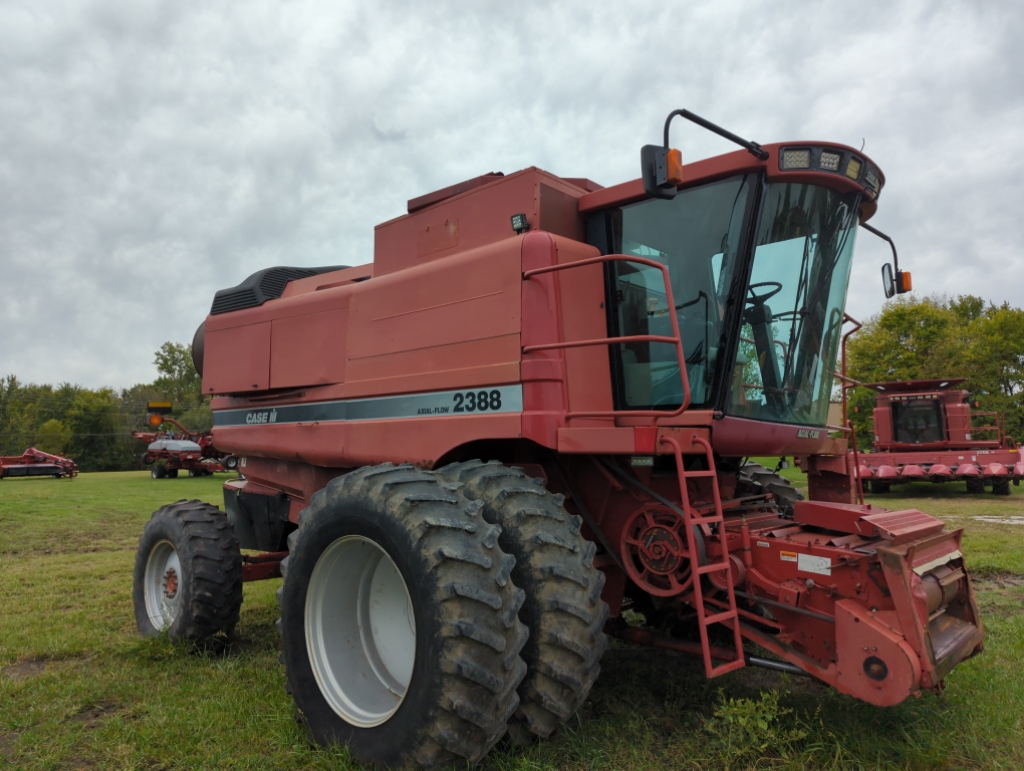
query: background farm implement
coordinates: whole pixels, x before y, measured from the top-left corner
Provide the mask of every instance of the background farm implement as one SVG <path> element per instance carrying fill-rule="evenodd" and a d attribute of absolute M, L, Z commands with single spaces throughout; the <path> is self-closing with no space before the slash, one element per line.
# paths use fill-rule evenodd
<path fill-rule="evenodd" d="M 0 479 L 10 477 L 33 477 L 72 478 L 78 475 L 77 466 L 74 461 L 68 458 L 44 452 L 35 448 L 29 448 L 20 456 L 0 456 Z"/>

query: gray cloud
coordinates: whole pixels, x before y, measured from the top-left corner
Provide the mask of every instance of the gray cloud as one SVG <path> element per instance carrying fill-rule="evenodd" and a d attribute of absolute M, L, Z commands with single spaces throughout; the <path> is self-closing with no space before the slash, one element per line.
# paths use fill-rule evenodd
<path fill-rule="evenodd" d="M 1024 14 L 1014 4 L 727 2 L 632 4 L 604 2 L 290 3 L 186 4 L 141 1 L 8 3 L 0 5 L 0 368 L 29 381 L 121 386 L 153 379 L 152 352 L 165 340 L 187 341 L 207 311 L 213 292 L 271 264 L 360 264 L 372 260 L 372 226 L 403 213 L 406 199 L 491 170 L 510 172 L 533 164 L 566 176 L 588 176 L 608 186 L 638 175 L 638 146 L 657 140 L 665 113 L 683 105 L 760 142 L 821 138 L 864 147 L 888 175 L 875 225 L 893 235 L 921 293 L 975 294 L 1024 306 L 1019 254 L 1024 229 L 1017 214 L 1024 180 L 1018 137 L 1024 121 L 1024 90 L 1020 86 Z M 882 306 L 878 267 L 888 253 L 886 245 L 864 233 L 860 239 L 848 307 L 863 318 Z M 687 161 L 729 151 L 731 145 L 692 126 L 677 124 L 672 137 Z"/>

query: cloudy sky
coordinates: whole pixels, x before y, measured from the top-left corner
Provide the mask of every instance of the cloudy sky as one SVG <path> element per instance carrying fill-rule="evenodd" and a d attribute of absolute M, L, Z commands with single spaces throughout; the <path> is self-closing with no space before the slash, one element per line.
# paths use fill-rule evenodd
<path fill-rule="evenodd" d="M 213 292 L 269 265 L 361 264 L 372 260 L 372 226 L 403 213 L 407 199 L 491 170 L 509 173 L 533 164 L 563 176 L 586 176 L 608 186 L 637 176 L 640 145 L 658 141 L 665 113 L 683 106 L 760 143 L 821 138 L 864 148 L 888 177 L 874 224 L 894 237 L 920 294 L 972 294 L 1024 306 L 1024 6 L 1013 2 L 575 2 L 388 2 L 152 2 L 148 0 L 0 0 L 0 376 L 14 373 L 23 381 L 122 387 L 154 378 L 153 353 L 164 340 L 187 342 L 208 311 Z M 848 309 L 865 318 L 882 307 L 879 267 L 889 251 L 883 243 L 861 233 Z M 688 161 L 733 150 L 733 145 L 679 122 L 672 136 Z"/>

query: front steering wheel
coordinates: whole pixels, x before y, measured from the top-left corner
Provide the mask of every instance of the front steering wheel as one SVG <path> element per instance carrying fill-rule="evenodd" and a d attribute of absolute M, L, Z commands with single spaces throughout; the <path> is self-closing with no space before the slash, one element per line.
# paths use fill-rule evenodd
<path fill-rule="evenodd" d="M 751 304 L 762 304 L 768 299 L 779 293 L 784 286 L 779 282 L 773 281 L 765 281 L 753 284 L 748 287 L 748 292 L 751 296 L 746 299 L 746 303 Z M 759 296 L 754 290 L 761 287 L 774 287 L 769 291 Z"/>

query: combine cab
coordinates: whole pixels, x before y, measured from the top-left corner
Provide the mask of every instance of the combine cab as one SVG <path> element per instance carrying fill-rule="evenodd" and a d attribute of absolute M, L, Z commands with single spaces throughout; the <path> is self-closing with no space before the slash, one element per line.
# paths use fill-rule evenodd
<path fill-rule="evenodd" d="M 984 634 L 957 530 L 917 510 L 892 511 L 853 503 L 847 441 L 830 437 L 826 422 L 856 235 L 876 210 L 885 178 L 873 162 L 854 148 L 826 142 L 791 142 L 761 147 L 682 110 L 666 120 L 663 143 L 641 149 L 642 178 L 611 187 L 530 168 L 508 176 L 490 174 L 408 201 L 408 213 L 376 227 L 374 262 L 352 268 L 267 268 L 217 295 L 193 343 L 193 358 L 212 401 L 216 445 L 239 456 L 242 477 L 224 484 L 225 509 L 185 500 L 156 511 L 140 541 L 135 573 L 135 612 L 140 632 L 198 639 L 230 634 L 239 617 L 243 581 L 282 576 L 279 624 L 288 689 L 313 741 L 347 744 L 354 759 L 394 766 L 476 762 L 507 732 L 520 739 L 548 736 L 573 716 L 596 680 L 609 636 L 698 654 L 710 678 L 750 665 L 810 675 L 874 706 L 894 705 L 925 690 L 939 691 L 952 668 L 981 650 Z M 669 122 L 678 114 L 739 144 L 743 149 L 686 166 L 668 141 Z M 798 455 L 811 467 L 809 502 L 777 475 L 745 458 Z M 908 290 L 911 278 L 895 264 L 882 271 L 887 294 Z M 625 607 L 647 617 L 644 629 L 625 624 Z M 773 656 L 749 655 L 748 642 Z"/>
<path fill-rule="evenodd" d="M 43 452 L 34 448 L 29 448 L 20 456 L 0 456 L 0 479 L 19 477 L 35 477 L 72 478 L 78 475 L 77 465 L 71 459 Z"/>
<path fill-rule="evenodd" d="M 981 493 L 987 485 L 996 494 L 1009 496 L 1011 480 L 1017 486 L 1024 475 L 1024 455 L 1004 433 L 998 412 L 972 412 L 967 391 L 955 388 L 966 380 L 961 379 L 906 381 L 865 384 L 878 393 L 873 414 L 875 437 L 874 452 L 859 454 L 859 473 L 872 493 L 887 493 L 893 484 L 920 481 L 942 482 L 963 481 L 969 493 Z"/>

